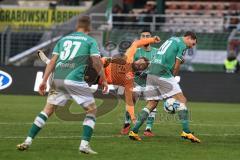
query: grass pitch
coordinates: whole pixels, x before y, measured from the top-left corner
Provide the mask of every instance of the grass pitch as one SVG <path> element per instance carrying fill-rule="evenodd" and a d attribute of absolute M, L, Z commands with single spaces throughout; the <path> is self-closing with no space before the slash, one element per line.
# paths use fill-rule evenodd
<path fill-rule="evenodd" d="M 190 108 L 191 128 L 201 140 L 202 144 L 194 144 L 180 138 L 181 126 L 177 120 L 176 116 L 165 113 L 159 103 L 157 116 L 153 130 L 157 137 L 143 137 L 143 141 L 140 142 L 130 141 L 127 136 L 120 136 L 119 133 L 123 123 L 124 103 L 121 101 L 118 107 L 109 113 L 97 118 L 96 128 L 91 143 L 92 148 L 98 152 L 98 155 L 82 155 L 78 151 L 82 130 L 82 122 L 70 122 L 62 121 L 54 115 L 48 120 L 47 124 L 34 141 L 32 147 L 27 151 L 21 152 L 16 149 L 16 145 L 24 140 L 35 116 L 41 111 L 45 103 L 46 97 L 34 96 L 12 96 L 0 95 L 0 160 L 13 160 L 17 159 L 30 160 L 70 160 L 87 159 L 106 160 L 110 159 L 129 160 L 151 159 L 176 160 L 240 160 L 240 104 L 203 103 L 188 103 L 188 107 Z M 83 111 L 74 103 L 70 110 L 74 113 L 79 113 Z M 139 101 L 137 112 L 145 105 L 145 101 Z M 145 127 L 145 125 L 140 132 L 141 136 Z M 96 102 L 101 103 L 101 99 Z"/>

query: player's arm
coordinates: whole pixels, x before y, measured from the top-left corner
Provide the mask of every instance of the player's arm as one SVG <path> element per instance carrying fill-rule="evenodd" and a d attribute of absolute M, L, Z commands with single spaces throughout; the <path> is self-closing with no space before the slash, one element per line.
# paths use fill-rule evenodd
<path fill-rule="evenodd" d="M 53 71 L 55 67 L 56 62 L 58 58 L 58 55 L 56 54 L 54 54 L 50 61 L 47 65 L 45 69 L 45 70 L 44 74 L 43 79 L 39 87 L 39 93 L 40 95 L 44 95 L 46 90 L 46 86 L 47 86 L 46 84 L 49 76 Z"/>
<path fill-rule="evenodd" d="M 137 48 L 141 47 L 145 45 L 154 43 L 158 43 L 160 42 L 160 38 L 157 36 L 156 36 L 152 38 L 146 38 L 134 41 L 128 50 L 127 49 L 125 56 L 126 54 L 127 61 L 126 59 L 127 63 L 132 63 L 134 59 L 134 56 L 136 52 Z"/>
<path fill-rule="evenodd" d="M 176 58 L 175 63 L 173 70 L 173 72 L 172 72 L 174 76 L 177 76 L 179 72 L 180 68 L 180 66 L 183 62 L 184 64 L 184 61 L 183 54 L 186 48 L 182 47 L 180 47 L 179 46 L 178 51 Z"/>
<path fill-rule="evenodd" d="M 106 67 L 111 63 L 112 59 L 111 57 L 102 57 L 101 59 L 104 69 Z"/>
<path fill-rule="evenodd" d="M 103 81 L 102 83 L 103 89 L 103 93 L 106 93 L 108 89 L 108 86 L 104 70 L 103 65 L 103 63 L 100 57 L 100 54 L 97 43 L 95 40 L 93 40 L 90 47 L 90 55 L 93 68 L 94 68 L 102 80 Z"/>
<path fill-rule="evenodd" d="M 180 68 L 180 66 L 182 62 L 180 59 L 176 58 L 176 59 L 173 71 L 173 75 L 176 76 L 178 75 Z"/>

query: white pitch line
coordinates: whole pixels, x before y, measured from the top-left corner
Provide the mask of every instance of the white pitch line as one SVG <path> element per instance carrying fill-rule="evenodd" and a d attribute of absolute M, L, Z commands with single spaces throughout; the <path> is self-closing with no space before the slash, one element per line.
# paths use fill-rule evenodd
<path fill-rule="evenodd" d="M 80 138 L 83 136 L 40 136 L 36 138 L 39 139 L 69 139 L 76 138 Z M 110 138 L 117 137 L 121 138 L 119 137 L 123 137 L 125 136 L 119 135 L 114 135 L 116 136 L 112 135 L 104 135 L 106 136 L 102 135 L 103 136 L 99 135 L 101 136 L 93 136 L 91 137 L 98 138 Z M 0 139 L 23 139 L 27 137 L 15 136 L 8 136 L 6 137 L 0 137 Z"/>
<path fill-rule="evenodd" d="M 0 122 L 0 125 L 29 125 L 33 123 L 34 122 Z M 68 125 L 76 125 L 77 124 L 78 126 L 79 122 L 46 122 L 46 124 L 63 125 L 61 124 Z M 96 124 L 105 125 L 113 125 L 113 123 L 110 123 L 100 122 Z"/>
<path fill-rule="evenodd" d="M 38 136 L 37 139 L 66 139 L 81 138 L 81 136 Z M 225 133 L 227 134 L 198 134 L 198 136 L 202 136 L 217 137 L 221 137 L 236 136 L 240 136 L 240 134 L 229 134 Z M 98 136 L 93 136 L 91 137 L 98 138 L 128 138 L 127 136 L 119 135 L 100 135 Z M 23 139 L 27 137 L 17 136 L 5 136 L 7 137 L 2 136 L 1 138 L 0 136 L 0 139 Z M 159 135 L 154 137 L 160 137 L 158 138 L 165 137 L 181 137 L 178 135 Z"/>
<path fill-rule="evenodd" d="M 240 124 L 228 124 L 230 123 L 226 124 L 219 124 L 203 123 L 190 123 L 190 125 L 195 126 L 201 126 L 218 127 L 240 127 Z M 30 125 L 34 122 L 0 122 L 0 125 Z M 48 122 L 45 124 L 49 125 L 47 124 L 54 125 L 79 125 L 79 122 Z M 177 123 L 165 123 L 157 122 L 153 124 L 156 125 L 164 125 L 177 126 L 180 124 L 176 122 Z M 119 122 L 119 124 L 117 123 L 98 122 L 96 122 L 96 125 L 121 125 Z"/>

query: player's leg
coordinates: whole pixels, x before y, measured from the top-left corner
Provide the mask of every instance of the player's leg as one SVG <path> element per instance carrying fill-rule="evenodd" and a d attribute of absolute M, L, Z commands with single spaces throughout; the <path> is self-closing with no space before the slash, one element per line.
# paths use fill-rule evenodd
<path fill-rule="evenodd" d="M 40 59 L 40 60 L 46 64 L 47 64 L 51 61 L 50 60 L 45 54 L 42 50 L 38 50 L 37 53 L 37 54 Z"/>
<path fill-rule="evenodd" d="M 146 89 L 144 92 L 144 97 L 148 102 L 147 101 L 147 106 L 143 108 L 139 115 L 138 116 L 137 121 L 135 125 L 129 133 L 130 140 L 131 139 L 137 140 L 141 140 L 142 139 L 138 136 L 138 132 L 140 128 L 144 122 L 148 117 L 151 111 L 152 111 L 157 107 L 158 101 L 162 99 L 161 94 L 159 91 L 159 90 L 158 86 L 156 82 L 158 81 L 158 77 L 150 75 L 148 75 L 147 80 L 147 84 Z"/>
<path fill-rule="evenodd" d="M 122 128 L 120 133 L 123 135 L 127 135 L 128 134 L 130 129 L 131 119 L 130 115 L 128 111 L 125 111 L 124 118 L 124 123 L 123 128 Z"/>
<path fill-rule="evenodd" d="M 54 88 L 52 84 L 50 84 L 51 88 L 50 88 L 47 100 L 47 102 L 44 108 L 35 119 L 30 129 L 27 137 L 25 141 L 21 144 L 17 145 L 17 149 L 20 150 L 25 150 L 29 148 L 29 147 L 32 143 L 32 141 L 44 126 L 48 118 L 54 113 L 56 106 L 65 106 L 70 98 L 69 96 L 65 94 L 65 92 L 59 90 L 56 85 L 58 85 L 59 84 L 55 83 Z M 53 83 L 52 80 L 51 83 Z"/>
<path fill-rule="evenodd" d="M 159 89 L 162 94 L 163 97 L 165 98 L 172 97 L 179 101 L 180 103 L 180 105 L 178 109 L 177 110 L 182 126 L 183 130 L 183 132 L 181 136 L 195 142 L 200 142 L 200 140 L 195 137 L 191 132 L 189 128 L 189 121 L 188 110 L 186 106 L 186 99 L 182 92 L 182 91 L 178 83 L 175 78 L 171 77 L 172 78 L 165 78 L 161 77 L 159 79 L 161 83 L 159 83 Z"/>
<path fill-rule="evenodd" d="M 150 113 L 146 121 L 146 128 L 144 132 L 144 135 L 147 136 L 154 136 L 153 132 L 152 131 L 153 124 L 156 116 L 156 112 L 157 110 L 156 108 L 151 112 Z M 136 103 L 140 98 L 142 95 L 145 99 L 145 96 L 144 91 L 146 90 L 146 86 L 142 87 L 144 86 L 141 86 L 136 83 L 134 89 L 133 88 L 134 92 L 135 96 L 134 96 L 135 98 L 134 99 Z M 145 81 L 144 84 L 146 83 Z M 144 109 L 144 106 L 143 107 Z"/>
<path fill-rule="evenodd" d="M 133 140 L 141 140 L 141 139 L 138 135 L 139 130 L 140 128 L 148 117 L 151 111 L 155 109 L 158 103 L 158 101 L 156 100 L 149 100 L 146 107 L 144 107 L 141 111 L 138 116 L 137 121 L 133 128 L 132 129 L 129 133 L 129 138 Z"/>
<path fill-rule="evenodd" d="M 32 141 L 39 132 L 43 127 L 45 124 L 47 120 L 52 114 L 54 111 L 54 105 L 47 103 L 44 108 L 43 111 L 41 111 L 35 119 L 30 129 L 27 137 L 23 143 L 22 144 L 18 144 L 17 147 L 18 150 L 25 150 L 29 148 L 29 147 L 32 143 Z"/>
<path fill-rule="evenodd" d="M 129 113 L 127 107 L 124 115 L 124 124 L 122 129 L 121 130 L 121 134 L 123 135 L 127 135 L 129 132 L 131 126 L 130 125 L 132 121 L 131 122 L 131 117 Z M 132 95 L 134 104 L 135 105 L 138 100 L 140 96 L 141 92 L 133 92 L 133 97 Z"/>
<path fill-rule="evenodd" d="M 152 131 L 153 124 L 156 117 L 156 114 L 157 110 L 155 107 L 155 109 L 151 111 L 146 121 L 146 128 L 144 132 L 144 135 L 150 137 L 155 136 L 153 132 Z"/>
<path fill-rule="evenodd" d="M 187 133 L 190 133 L 191 132 L 189 126 L 189 119 L 188 121 L 189 116 L 188 114 L 188 110 L 185 104 L 186 104 L 186 99 L 184 95 L 181 93 L 179 93 L 177 94 L 173 96 L 171 96 L 180 102 L 180 107 L 177 113 L 178 113 L 180 121 L 181 121 L 182 125 L 182 130 Z"/>
<path fill-rule="evenodd" d="M 79 148 L 80 152 L 86 153 L 89 154 L 97 154 L 97 152 L 93 151 L 90 147 L 89 143 L 91 139 L 95 125 L 96 121 L 96 118 L 97 108 L 95 103 L 92 103 L 83 108 L 86 110 L 86 114 L 85 118 L 83 122 L 83 130 L 81 142 Z"/>
<path fill-rule="evenodd" d="M 96 115 L 97 109 L 94 98 L 89 87 L 87 83 L 83 82 L 80 82 L 80 83 L 68 80 L 65 80 L 64 83 L 65 83 L 65 87 L 68 92 L 76 103 L 82 106 L 86 112 L 86 115 L 83 122 L 83 130 L 82 137 L 79 148 L 79 151 L 83 153 L 90 154 L 97 154 L 97 152 L 93 151 L 90 146 L 90 141 L 92 136 L 96 121 Z"/>
<path fill-rule="evenodd" d="M 183 131 L 181 135 L 183 138 L 191 140 L 193 142 L 201 143 L 200 142 L 200 141 L 197 137 L 193 135 L 189 127 L 189 117 L 188 110 L 186 106 L 186 103 L 187 101 L 185 97 L 182 92 L 177 94 L 173 96 L 171 96 L 180 102 L 180 106 L 177 113 L 178 113 L 178 115 L 182 125 L 182 129 Z"/>

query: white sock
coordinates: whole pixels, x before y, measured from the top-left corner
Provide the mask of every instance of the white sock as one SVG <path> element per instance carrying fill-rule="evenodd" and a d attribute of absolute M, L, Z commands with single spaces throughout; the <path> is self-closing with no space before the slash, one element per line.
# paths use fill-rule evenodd
<path fill-rule="evenodd" d="M 89 142 L 85 140 L 81 140 L 80 147 L 81 148 L 82 147 L 86 147 L 89 143 Z"/>
<path fill-rule="evenodd" d="M 27 137 L 25 141 L 26 144 L 31 145 L 32 143 L 32 138 L 31 137 Z"/>

